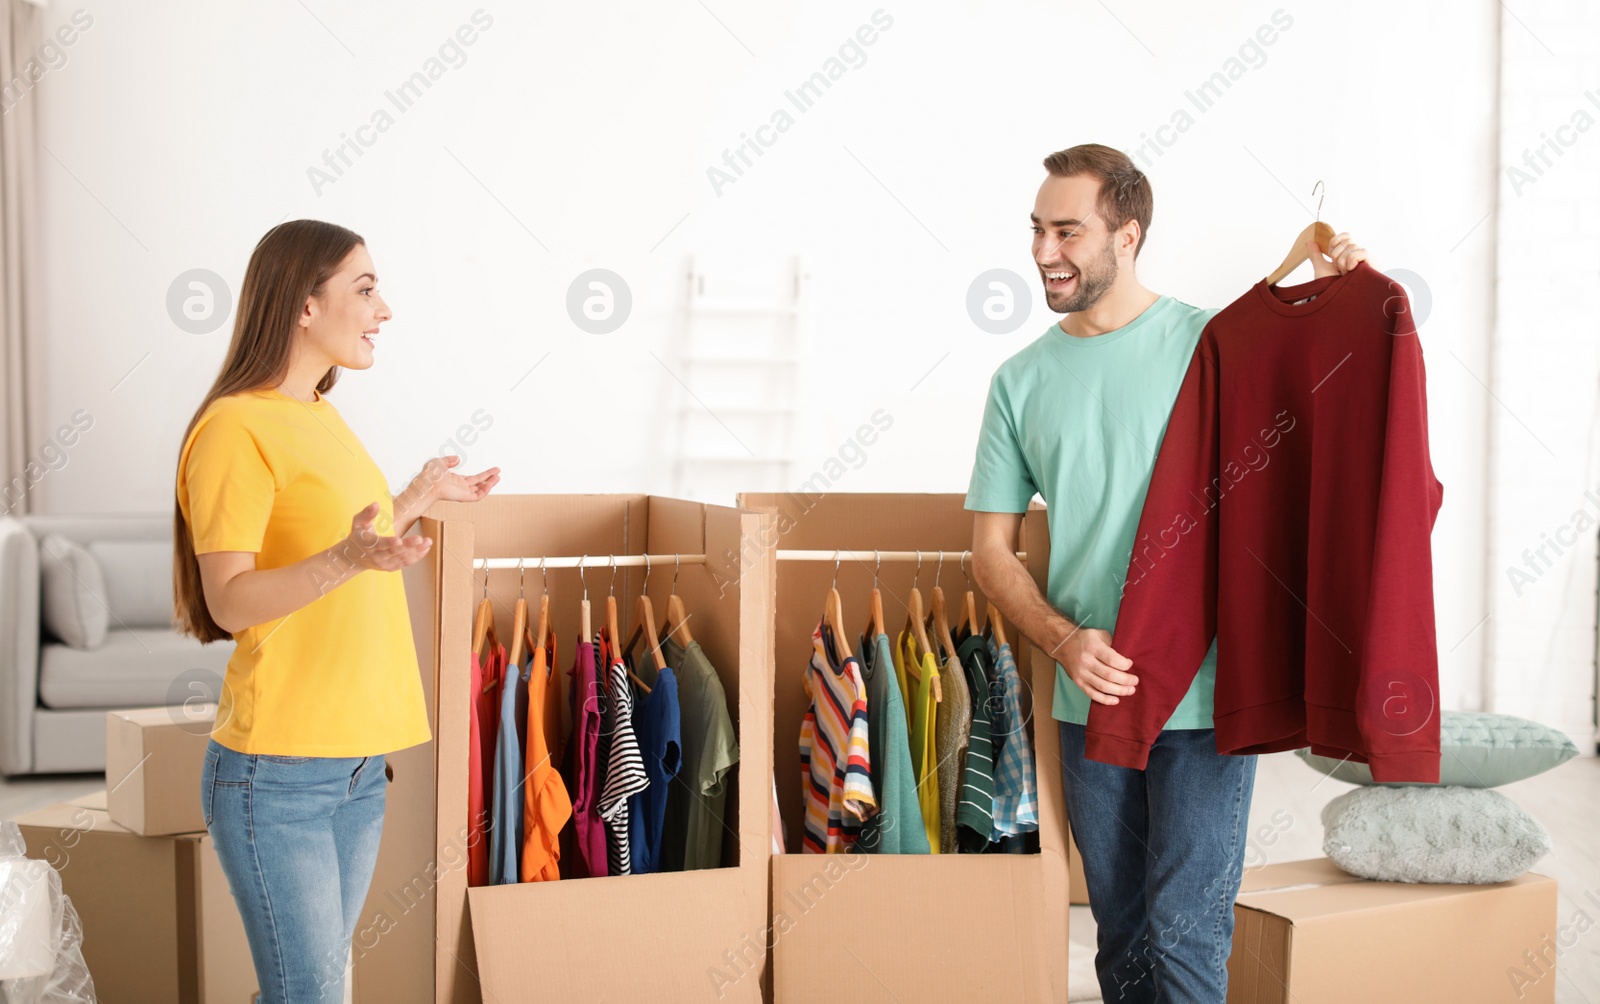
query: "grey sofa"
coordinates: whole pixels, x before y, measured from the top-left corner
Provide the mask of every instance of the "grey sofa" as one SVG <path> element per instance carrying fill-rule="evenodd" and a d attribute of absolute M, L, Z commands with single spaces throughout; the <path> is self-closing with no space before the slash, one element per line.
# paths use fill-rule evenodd
<path fill-rule="evenodd" d="M 214 698 L 234 644 L 230 641 L 203 645 L 171 628 L 171 515 L 32 515 L 0 517 L 0 772 L 8 775 L 105 770 L 105 714 L 108 710 L 169 705 Z M 145 541 L 169 546 L 133 550 L 148 554 L 147 567 L 102 566 L 107 595 L 138 589 L 148 599 L 149 589 L 165 589 L 168 619 L 111 617 L 104 642 L 93 649 L 74 649 L 54 638 L 42 625 L 40 563 L 40 540 L 54 531 L 87 548 L 97 541 Z M 160 610 L 164 604 L 146 602 L 143 606 Z"/>

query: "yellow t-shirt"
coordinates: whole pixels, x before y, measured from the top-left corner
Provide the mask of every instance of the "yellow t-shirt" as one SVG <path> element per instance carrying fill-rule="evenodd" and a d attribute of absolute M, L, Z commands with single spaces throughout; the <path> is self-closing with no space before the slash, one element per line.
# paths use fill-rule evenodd
<path fill-rule="evenodd" d="M 288 615 L 234 633 L 236 648 L 227 666 L 213 738 L 241 753 L 350 758 L 386 753 L 429 741 L 431 733 L 401 572 L 365 570 Z M 376 500 L 381 508 L 374 530 L 393 534 L 393 501 L 382 472 L 330 402 L 323 395 L 308 403 L 271 388 L 220 397 L 200 417 L 179 458 L 176 492 L 198 554 L 221 551 L 255 552 L 257 570 L 287 566 L 332 546 L 349 536 L 352 516 Z M 335 578 L 339 570 L 330 566 L 325 578 Z"/>

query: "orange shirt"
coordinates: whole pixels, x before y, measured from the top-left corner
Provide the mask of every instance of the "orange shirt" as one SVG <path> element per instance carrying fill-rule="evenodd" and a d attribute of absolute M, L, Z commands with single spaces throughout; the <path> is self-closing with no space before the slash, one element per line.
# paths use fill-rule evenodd
<path fill-rule="evenodd" d="M 559 880 L 559 834 L 572 815 L 572 804 L 564 782 L 552 761 L 551 750 L 559 748 L 560 703 L 559 674 L 550 674 L 549 667 L 554 661 L 556 639 L 553 632 L 548 634 L 544 645 L 534 648 L 529 675 L 524 767 L 524 844 L 521 862 L 521 882 Z M 555 728 L 551 730 L 549 709 L 555 707 Z"/>

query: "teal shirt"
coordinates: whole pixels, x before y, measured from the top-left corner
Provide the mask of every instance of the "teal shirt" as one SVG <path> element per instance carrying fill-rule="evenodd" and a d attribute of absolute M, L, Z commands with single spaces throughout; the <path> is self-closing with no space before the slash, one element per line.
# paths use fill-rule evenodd
<path fill-rule="evenodd" d="M 1204 326 L 1218 310 L 1197 308 L 1163 295 L 1126 326 L 1092 337 L 1073 337 L 1053 323 L 1046 333 L 1001 364 L 991 381 L 965 507 L 977 511 L 1022 513 L 1037 492 L 1046 501 L 1050 541 L 1048 601 L 1078 625 L 1114 632 L 1132 547 L 1153 467 L 1178 391 Z M 1216 650 L 1214 638 L 1192 684 L 1164 727 L 1178 729 L 1212 727 Z M 1091 701 L 1058 664 L 1052 714 L 1058 720 L 1086 725 Z"/>
<path fill-rule="evenodd" d="M 858 853 L 893 854 L 930 854 L 931 848 L 921 815 L 911 757 L 906 712 L 895 671 L 892 642 L 887 634 L 879 633 L 874 640 L 859 635 L 859 663 L 868 700 L 869 752 L 872 780 L 879 810 L 863 824 L 855 848 Z"/>

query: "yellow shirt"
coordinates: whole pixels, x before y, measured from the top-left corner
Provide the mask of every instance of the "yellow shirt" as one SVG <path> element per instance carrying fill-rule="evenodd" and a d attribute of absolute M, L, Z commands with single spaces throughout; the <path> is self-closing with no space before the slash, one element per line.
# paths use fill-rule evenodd
<path fill-rule="evenodd" d="M 241 753 L 350 758 L 386 753 L 429 741 L 431 734 L 401 573 L 366 569 L 291 614 L 234 633 L 236 648 L 228 664 L 212 736 L 220 743 Z M 349 535 L 353 516 L 375 500 L 381 509 L 373 529 L 384 535 L 393 534 L 393 501 L 382 472 L 325 396 L 306 403 L 273 388 L 219 398 L 202 414 L 179 457 L 176 492 L 198 554 L 221 551 L 255 552 L 257 570 L 285 567 L 337 544 Z M 332 566 L 323 575 L 331 581 L 339 572 Z"/>
<path fill-rule="evenodd" d="M 910 630 L 902 630 L 899 635 L 900 659 L 897 663 L 897 671 L 906 666 L 920 666 L 920 679 L 912 677 L 915 687 L 904 691 L 910 724 L 910 743 L 918 804 L 932 853 L 941 853 L 941 806 L 939 788 L 940 767 L 935 742 L 936 704 L 932 683 L 940 674 L 934 656 L 926 651 L 918 659 L 916 638 Z"/>

